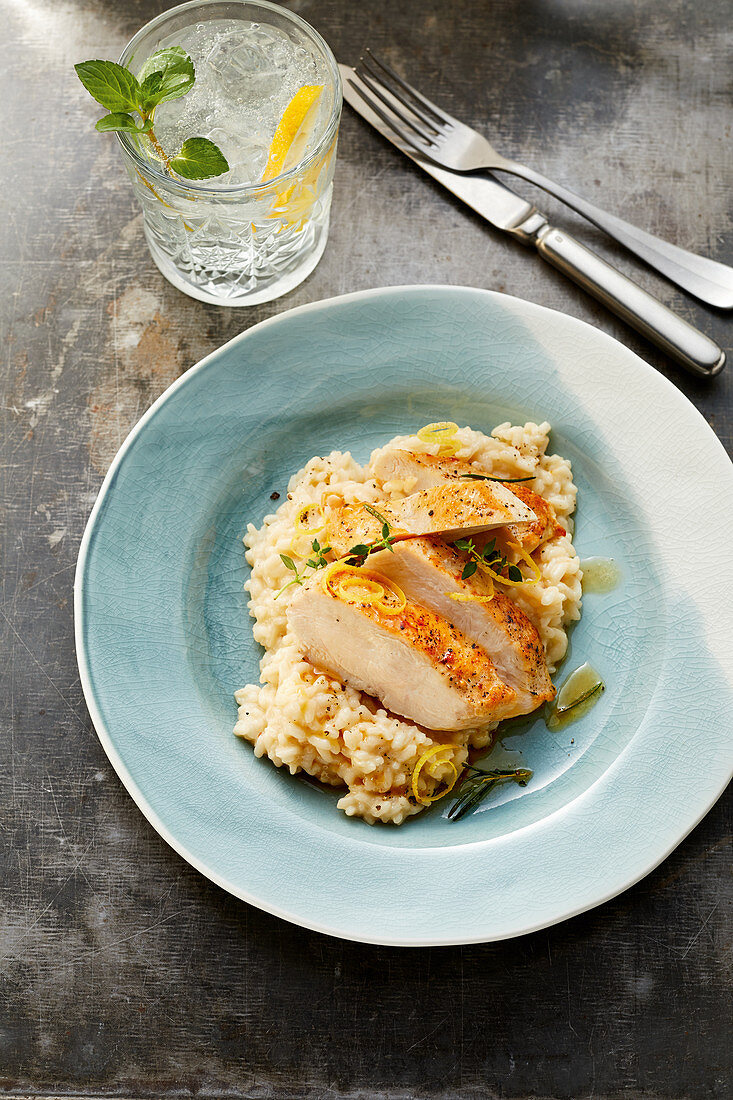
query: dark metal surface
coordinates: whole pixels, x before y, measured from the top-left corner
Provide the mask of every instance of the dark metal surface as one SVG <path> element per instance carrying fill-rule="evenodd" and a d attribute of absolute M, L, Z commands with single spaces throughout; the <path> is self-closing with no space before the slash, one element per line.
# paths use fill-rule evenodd
<path fill-rule="evenodd" d="M 503 944 L 423 951 L 364 947 L 305 932 L 232 899 L 180 861 L 144 820 L 116 778 L 94 734 L 82 698 L 72 644 L 72 578 L 81 533 L 105 470 L 126 433 L 156 396 L 188 366 L 243 328 L 297 304 L 365 287 L 412 282 L 458 283 L 503 290 L 588 320 L 621 340 L 674 380 L 731 449 L 732 368 L 708 384 L 683 375 L 534 255 L 481 223 L 347 112 L 342 127 L 330 244 L 317 271 L 286 299 L 250 310 L 225 311 L 190 300 L 165 283 L 148 257 L 139 218 L 112 138 L 93 133 L 94 108 L 72 75 L 73 61 L 118 55 L 126 39 L 162 6 L 146 0 L 0 0 L 3 97 L 3 381 L 0 496 L 3 548 L 1 732 L 0 1091 L 15 1096 L 338 1098 L 691 1098 L 731 1096 L 731 964 L 730 796 L 724 798 L 658 870 L 614 902 L 545 932 Z M 449 4 L 435 0 L 299 0 L 291 5 L 322 31 L 341 60 L 353 62 L 367 42 L 471 125 L 487 125 L 502 149 L 681 246 L 733 263 L 730 0 L 691 5 L 685 0 L 490 0 Z M 543 209 L 708 333 L 730 353 L 733 320 L 693 304 L 543 195 Z"/>

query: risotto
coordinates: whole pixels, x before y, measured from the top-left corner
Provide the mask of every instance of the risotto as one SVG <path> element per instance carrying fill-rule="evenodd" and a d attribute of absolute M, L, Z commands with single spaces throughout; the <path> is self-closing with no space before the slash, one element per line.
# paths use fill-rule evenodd
<path fill-rule="evenodd" d="M 301 770 L 323 783 L 344 790 L 336 805 L 347 815 L 397 824 L 422 810 L 466 763 L 470 749 L 486 749 L 498 724 L 438 733 L 386 711 L 373 697 L 365 695 L 305 660 L 288 622 L 288 606 L 299 586 L 286 587 L 294 577 L 280 555 L 288 556 L 301 570 L 312 549 L 310 535 L 304 539 L 295 522 L 309 504 L 315 508 L 362 502 L 378 507 L 380 501 L 399 501 L 411 493 L 410 479 L 380 482 L 371 470 L 379 457 L 393 450 L 439 455 L 440 444 L 415 435 L 397 437 L 375 452 L 366 466 L 359 465 L 348 452 L 333 452 L 325 457 L 314 457 L 289 481 L 287 500 L 258 527 L 249 523 L 244 540 L 251 575 L 246 584 L 255 639 L 265 651 L 260 663 L 260 685 L 248 685 L 237 691 L 238 717 L 233 733 L 252 743 L 256 757 L 267 756 L 277 767 L 287 767 L 293 775 Z M 455 432 L 455 457 L 477 463 L 494 477 L 510 479 L 532 478 L 532 489 L 550 503 L 565 533 L 554 535 L 532 554 L 540 574 L 536 583 L 510 587 L 507 592 L 535 626 L 543 647 L 548 671 L 553 673 L 567 650 L 567 625 L 580 618 L 582 572 L 572 541 L 576 489 L 569 460 L 548 452 L 550 424 L 504 425 L 497 426 L 489 436 L 467 427 Z"/>

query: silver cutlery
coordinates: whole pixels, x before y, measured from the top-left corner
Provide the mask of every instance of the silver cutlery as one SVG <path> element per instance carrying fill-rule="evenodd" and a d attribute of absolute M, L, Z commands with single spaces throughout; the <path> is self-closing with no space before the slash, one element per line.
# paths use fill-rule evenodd
<path fill-rule="evenodd" d="M 445 112 L 367 50 L 356 71 L 363 84 L 361 93 L 374 112 L 421 160 L 428 159 L 438 166 L 454 172 L 497 171 L 509 173 L 527 180 L 553 195 L 601 229 L 671 281 L 704 302 L 723 309 L 733 308 L 733 268 L 687 251 L 658 238 L 609 213 L 531 168 L 501 156 L 483 135 Z"/>
<path fill-rule="evenodd" d="M 712 377 L 721 371 L 725 363 L 725 354 L 715 342 L 695 328 L 567 233 L 551 226 L 546 218 L 531 204 L 491 177 L 458 174 L 440 167 L 416 154 L 412 147 L 401 141 L 391 126 L 368 104 L 366 86 L 352 67 L 340 65 L 345 98 L 356 112 L 428 174 L 498 229 L 508 232 L 522 243 L 535 248 L 542 257 L 603 303 L 683 367 L 697 376 Z"/>

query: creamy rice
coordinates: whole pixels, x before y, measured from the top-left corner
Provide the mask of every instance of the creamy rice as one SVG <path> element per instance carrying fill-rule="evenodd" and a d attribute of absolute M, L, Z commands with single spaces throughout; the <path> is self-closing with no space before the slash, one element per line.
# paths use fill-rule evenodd
<path fill-rule="evenodd" d="M 254 620 L 253 635 L 266 651 L 260 663 L 260 685 L 248 685 L 234 694 L 240 710 L 233 733 L 253 743 L 256 757 L 267 755 L 275 765 L 288 767 L 292 775 L 302 770 L 324 783 L 348 789 L 336 805 L 348 815 L 398 824 L 425 807 L 412 798 L 411 774 L 421 756 L 436 743 L 451 747 L 420 771 L 420 794 L 426 798 L 452 777 L 451 762 L 459 773 L 470 749 L 490 745 L 493 727 L 440 734 L 388 713 L 375 702 L 305 661 L 287 624 L 287 608 L 296 587 L 277 593 L 293 578 L 279 556 L 290 555 L 302 571 L 310 542 L 295 533 L 295 518 L 304 505 L 401 499 L 413 489 L 408 481 L 381 484 L 347 452 L 333 452 L 325 458 L 314 458 L 290 479 L 287 500 L 258 527 L 249 523 L 244 540 L 252 573 L 245 586 L 250 596 L 249 611 Z M 465 427 L 453 438 L 461 444 L 456 457 L 478 462 L 494 476 L 510 478 L 533 475 L 532 489 L 550 502 L 568 534 L 550 539 L 534 554 L 541 572 L 539 583 L 506 590 L 536 626 L 544 647 L 549 671 L 553 673 L 567 650 L 567 625 L 580 617 L 582 572 L 572 541 L 572 517 L 577 493 L 569 461 L 547 452 L 550 424 L 501 424 L 489 436 Z M 371 457 L 396 449 L 438 454 L 439 444 L 423 442 L 415 435 L 395 438 Z"/>

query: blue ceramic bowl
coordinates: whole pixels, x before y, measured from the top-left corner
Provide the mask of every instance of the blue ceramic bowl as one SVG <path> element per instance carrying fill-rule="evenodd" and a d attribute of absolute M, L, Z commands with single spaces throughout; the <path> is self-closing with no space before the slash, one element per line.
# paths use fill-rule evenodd
<path fill-rule="evenodd" d="M 730 779 L 733 645 L 730 632 L 733 519 L 725 506 L 733 480 L 729 460 L 707 424 L 671 384 L 621 345 L 579 321 L 503 295 L 456 287 L 401 287 L 360 293 L 299 308 L 255 326 L 190 369 L 149 410 L 122 446 L 104 483 L 81 545 L 76 584 L 77 649 L 84 692 L 101 742 L 132 797 L 165 839 L 194 866 L 233 894 L 293 922 L 349 939 L 401 945 L 448 944 L 505 938 L 549 925 L 618 894 L 658 864 L 708 810 Z M 505 736 L 502 751 L 535 771 L 527 788 L 507 787 L 472 816 L 450 824 L 440 804 L 397 828 L 345 818 L 336 808 L 338 793 L 321 790 L 253 756 L 251 746 L 233 737 L 235 689 L 258 679 L 259 647 L 254 643 L 243 585 L 248 574 L 241 539 L 248 520 L 258 524 L 290 477 L 311 455 L 348 448 L 360 462 L 391 436 L 443 418 L 488 431 L 500 421 L 551 421 L 554 450 L 571 459 L 579 493 L 575 542 L 580 555 L 612 557 L 621 565 L 623 581 L 610 595 L 587 595 L 566 668 L 590 660 L 608 686 L 598 705 L 575 725 L 551 734 L 538 719 Z"/>

